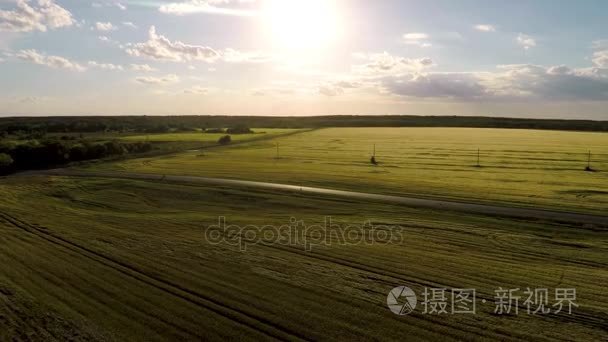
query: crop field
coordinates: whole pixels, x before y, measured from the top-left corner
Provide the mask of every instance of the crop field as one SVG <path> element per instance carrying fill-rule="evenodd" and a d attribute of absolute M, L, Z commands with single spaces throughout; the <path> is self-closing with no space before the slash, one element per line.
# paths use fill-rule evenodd
<path fill-rule="evenodd" d="M 0 180 L 0 340 L 66 340 L 135 341 L 188 340 L 241 338 L 248 340 L 274 338 L 285 340 L 393 340 L 414 339 L 437 340 L 581 340 L 598 341 L 607 339 L 608 301 L 604 293 L 608 278 L 608 232 L 602 229 L 413 209 L 381 203 L 365 203 L 329 197 L 164 182 L 21 175 Z M 226 235 L 222 243 L 210 243 L 206 234 L 222 215 L 230 225 L 286 225 L 292 217 L 310 224 L 322 224 L 328 215 L 336 225 L 358 225 L 367 220 L 392 234 L 389 243 L 341 243 L 332 235 L 326 244 L 316 244 L 308 251 L 299 243 L 271 243 L 266 237 L 256 240 L 241 234 Z M 403 284 L 421 294 L 423 287 L 476 288 L 478 301 L 476 314 L 423 314 L 420 308 L 408 316 L 393 315 L 385 305 L 388 291 Z M 494 291 L 498 288 L 577 288 L 577 301 L 572 313 L 528 315 L 520 301 L 519 315 L 495 315 Z M 245 252 L 239 248 L 239 242 L 247 244 Z"/>
<path fill-rule="evenodd" d="M 519 206 L 536 206 L 575 211 L 603 213 L 608 206 L 608 135 L 602 133 L 465 128 L 329 128 L 226 148 L 193 151 L 158 157 L 137 159 L 92 166 L 97 169 L 244 179 L 357 190 L 376 193 L 407 194 L 423 197 L 440 196 L 471 201 L 498 202 Z M 369 162 L 375 146 L 378 165 L 374 166 Z M 585 171 L 591 150 L 591 172 Z"/>

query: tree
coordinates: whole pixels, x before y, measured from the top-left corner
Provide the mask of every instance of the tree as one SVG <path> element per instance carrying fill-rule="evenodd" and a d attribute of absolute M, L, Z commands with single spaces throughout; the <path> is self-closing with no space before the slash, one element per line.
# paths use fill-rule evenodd
<path fill-rule="evenodd" d="M 84 145 L 80 144 L 76 144 L 76 145 L 71 146 L 69 154 L 72 161 L 81 161 L 86 159 L 87 155 L 87 149 Z"/>
<path fill-rule="evenodd" d="M 244 125 L 238 125 L 227 129 L 226 133 L 233 134 L 250 134 L 254 132 L 248 127 Z"/>
<path fill-rule="evenodd" d="M 231 141 L 231 137 L 230 135 L 226 135 L 221 137 L 220 137 L 218 141 L 219 144 L 224 145 L 229 144 Z"/>
<path fill-rule="evenodd" d="M 0 153 L 0 170 L 6 169 L 13 165 L 13 158 L 9 155 L 5 153 Z"/>
<path fill-rule="evenodd" d="M 119 142 L 115 140 L 114 141 L 110 141 L 105 143 L 104 145 L 106 149 L 106 154 L 109 155 L 120 155 L 125 154 L 126 150 L 123 145 Z"/>
<path fill-rule="evenodd" d="M 221 128 L 209 128 L 205 130 L 204 133 L 225 133 L 225 130 Z"/>

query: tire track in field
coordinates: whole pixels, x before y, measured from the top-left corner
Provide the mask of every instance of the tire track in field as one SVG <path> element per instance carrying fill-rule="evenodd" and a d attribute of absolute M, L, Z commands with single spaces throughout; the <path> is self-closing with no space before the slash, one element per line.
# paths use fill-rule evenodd
<path fill-rule="evenodd" d="M 511 243 L 509 237 L 513 236 L 518 237 L 517 235 L 498 233 L 493 233 L 488 235 L 487 239 L 492 245 L 500 250 L 514 254 L 515 252 L 520 257 L 532 257 L 541 260 L 549 258 L 573 266 L 578 266 L 582 265 L 593 268 L 604 269 L 608 267 L 607 263 L 603 263 L 586 260 L 574 260 L 570 258 L 559 256 L 549 253 L 538 252 L 525 247 L 520 244 Z"/>
<path fill-rule="evenodd" d="M 441 288 L 445 286 L 429 280 L 415 279 L 400 273 L 373 266 L 366 265 L 361 263 L 357 263 L 341 258 L 326 255 L 307 252 L 297 248 L 291 247 L 277 246 L 264 243 L 263 246 L 274 249 L 321 261 L 329 262 L 334 264 L 383 277 L 392 278 L 399 281 L 398 285 L 403 285 L 403 282 L 416 284 L 416 285 L 430 288 L 435 287 Z M 511 334 L 507 334 L 496 331 L 490 333 L 478 327 L 468 327 L 469 329 L 462 325 L 442 321 L 438 323 L 433 316 L 428 316 L 428 320 L 422 319 L 431 324 L 441 324 L 455 330 L 468 334 L 472 334 L 484 338 L 497 338 L 497 334 L 502 341 L 506 339 L 513 340 L 526 341 L 525 336 L 518 337 Z M 458 339 L 457 335 L 451 336 Z M 483 298 L 481 295 L 477 298 Z"/>
<path fill-rule="evenodd" d="M 4 212 L 0 212 L 0 218 L 14 226 L 24 231 L 37 236 L 55 245 L 72 250 L 85 257 L 109 267 L 121 273 L 171 295 L 179 298 L 197 306 L 202 307 L 235 322 L 273 338 L 284 341 L 301 340 L 308 340 L 304 335 L 280 326 L 262 317 L 255 316 L 241 309 L 229 307 L 217 300 L 205 296 L 197 292 L 161 278 L 147 274 L 136 267 L 115 259 L 54 234 L 49 231 L 28 223 Z"/>
<path fill-rule="evenodd" d="M 345 259 L 322 254 L 309 252 L 293 247 L 279 246 L 263 243 L 263 246 L 299 255 L 305 257 L 332 263 L 381 276 L 387 277 L 416 284 L 420 286 L 432 288 L 435 287 L 442 288 L 446 287 L 453 288 L 460 288 L 458 286 L 447 284 L 439 284 L 430 280 L 422 279 L 415 279 L 410 276 L 401 273 L 388 270 L 376 266 L 372 266 L 360 263 L 356 263 Z M 596 329 L 598 328 L 604 331 L 608 331 L 608 327 L 605 322 L 608 322 L 608 314 L 599 311 L 589 313 L 583 312 L 579 311 L 573 311 L 571 315 L 566 313 L 552 314 L 549 316 L 538 316 L 545 319 L 553 319 L 570 323 L 576 323 Z M 494 303 L 495 298 L 490 296 L 485 296 L 481 293 L 477 293 L 477 299 L 484 299 L 489 303 Z M 521 312 L 525 312 L 527 307 L 520 303 L 518 307 Z M 472 331 L 463 330 L 462 326 L 453 328 L 471 333 Z"/>

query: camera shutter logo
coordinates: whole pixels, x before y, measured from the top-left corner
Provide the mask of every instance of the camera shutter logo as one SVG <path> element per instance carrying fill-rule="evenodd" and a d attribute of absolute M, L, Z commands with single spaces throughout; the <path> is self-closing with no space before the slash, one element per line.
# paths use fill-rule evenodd
<path fill-rule="evenodd" d="M 404 286 L 400 286 L 395 288 L 390 291 L 387 297 L 387 304 L 390 310 L 394 313 L 398 315 L 405 315 L 411 313 L 415 309 L 417 302 L 416 294 L 409 288 Z"/>

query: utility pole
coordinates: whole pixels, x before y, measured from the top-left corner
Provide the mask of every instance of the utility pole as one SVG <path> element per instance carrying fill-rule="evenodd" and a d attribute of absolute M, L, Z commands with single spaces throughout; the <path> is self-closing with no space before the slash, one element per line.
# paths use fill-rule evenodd
<path fill-rule="evenodd" d="M 378 164 L 375 158 L 376 149 L 376 145 L 374 143 L 373 146 L 373 153 L 371 158 L 370 161 L 373 165 L 377 165 Z"/>

